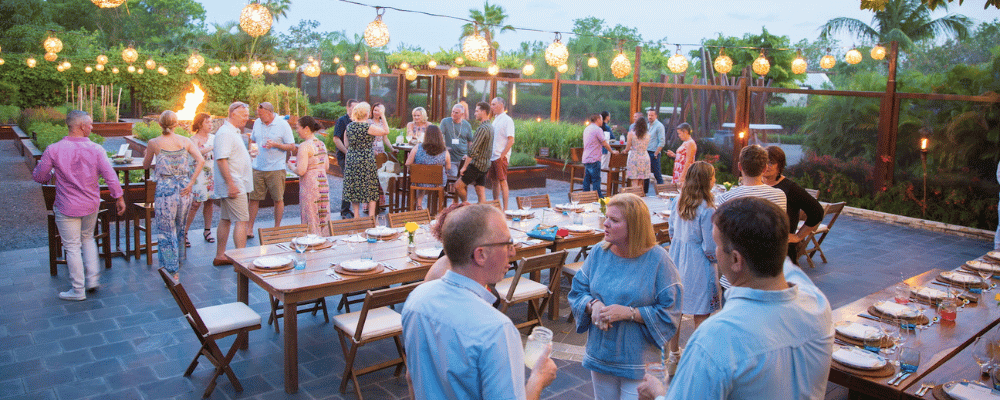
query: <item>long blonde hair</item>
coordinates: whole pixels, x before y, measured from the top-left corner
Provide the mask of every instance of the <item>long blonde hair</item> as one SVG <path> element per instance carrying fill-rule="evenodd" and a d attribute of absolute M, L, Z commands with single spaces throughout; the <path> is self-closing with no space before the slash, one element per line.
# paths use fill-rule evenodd
<path fill-rule="evenodd" d="M 714 167 L 709 163 L 702 161 L 697 161 L 687 168 L 684 174 L 685 178 L 681 193 L 678 199 L 677 210 L 679 217 L 685 220 L 692 220 L 696 218 L 698 207 L 704 202 L 714 209 L 714 197 L 712 193 L 712 179 L 715 175 Z"/>
<path fill-rule="evenodd" d="M 612 197 L 609 201 L 607 207 L 615 207 L 620 209 L 624 215 L 627 227 L 628 235 L 628 242 L 624 250 L 626 258 L 634 258 L 643 254 L 651 248 L 656 245 L 656 240 L 650 217 L 649 209 L 639 196 L 629 193 L 622 193 Z"/>

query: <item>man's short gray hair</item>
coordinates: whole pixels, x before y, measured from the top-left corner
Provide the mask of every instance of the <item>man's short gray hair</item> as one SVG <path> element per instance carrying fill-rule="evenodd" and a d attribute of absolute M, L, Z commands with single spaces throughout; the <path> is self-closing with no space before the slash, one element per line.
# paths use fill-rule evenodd
<path fill-rule="evenodd" d="M 67 112 L 66 119 L 66 124 L 68 129 L 71 129 L 78 124 L 85 118 L 89 117 L 89 114 L 84 111 L 80 110 L 71 110 Z"/>
<path fill-rule="evenodd" d="M 498 96 L 492 100 L 499 102 L 504 108 L 506 107 L 506 103 L 504 99 L 503 98 Z"/>
<path fill-rule="evenodd" d="M 483 243 L 485 237 L 493 233 L 489 231 L 491 215 L 497 214 L 493 217 L 505 218 L 495 207 L 484 204 L 475 204 L 460 208 L 451 213 L 445 221 L 442 230 L 442 236 L 441 240 L 444 245 L 444 250 L 453 266 L 464 266 L 469 264 L 475 248 Z"/>
<path fill-rule="evenodd" d="M 460 104 L 455 104 L 452 108 L 452 110 L 455 110 L 457 108 L 462 109 L 460 110 L 465 111 L 465 107 L 462 104 L 458 103 Z"/>
<path fill-rule="evenodd" d="M 230 116 L 234 113 L 233 112 L 240 108 L 245 108 L 249 109 L 249 108 L 248 104 L 238 101 L 231 103 L 229 107 L 228 113 Z"/>

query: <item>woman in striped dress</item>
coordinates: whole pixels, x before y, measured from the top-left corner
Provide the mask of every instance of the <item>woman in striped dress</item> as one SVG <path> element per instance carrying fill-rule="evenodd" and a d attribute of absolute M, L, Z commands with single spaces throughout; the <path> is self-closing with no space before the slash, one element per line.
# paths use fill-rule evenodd
<path fill-rule="evenodd" d="M 304 141 L 298 146 L 296 165 L 289 165 L 300 177 L 299 201 L 301 221 L 309 227 L 309 233 L 324 236 L 328 236 L 329 206 L 329 190 L 326 173 L 328 165 L 327 151 L 324 143 L 316 138 L 314 133 L 322 129 L 321 125 L 308 115 L 298 119 L 297 132 Z"/>

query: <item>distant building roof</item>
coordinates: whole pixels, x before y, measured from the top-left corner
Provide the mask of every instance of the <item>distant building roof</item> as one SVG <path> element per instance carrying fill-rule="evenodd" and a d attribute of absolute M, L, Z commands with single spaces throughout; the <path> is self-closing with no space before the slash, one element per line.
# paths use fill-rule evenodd
<path fill-rule="evenodd" d="M 834 89 L 833 83 L 828 77 L 826 73 L 820 72 L 810 72 L 805 75 L 807 76 L 804 82 L 800 83 L 800 87 L 804 88 L 815 89 Z"/>

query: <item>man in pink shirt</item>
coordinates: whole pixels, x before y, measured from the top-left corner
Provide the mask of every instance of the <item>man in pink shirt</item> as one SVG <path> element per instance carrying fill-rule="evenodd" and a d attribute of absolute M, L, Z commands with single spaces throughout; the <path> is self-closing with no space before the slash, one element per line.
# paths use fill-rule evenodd
<path fill-rule="evenodd" d="M 597 190 L 599 198 L 603 197 L 601 187 L 601 147 L 605 148 L 610 154 L 617 154 L 618 152 L 612 149 L 605 138 L 603 130 L 601 126 L 603 119 L 600 114 L 592 114 L 589 118 L 589 123 L 583 133 L 583 147 L 582 162 L 585 168 L 583 184 L 583 191 Z"/>
<path fill-rule="evenodd" d="M 103 148 L 88 139 L 93 123 L 90 115 L 77 109 L 67 112 L 68 135 L 58 142 L 47 147 L 32 174 L 35 181 L 44 184 L 55 178 L 56 195 L 54 205 L 55 220 L 66 254 L 66 259 L 72 285 L 71 289 L 58 295 L 60 299 L 75 301 L 86 300 L 86 291 L 93 291 L 99 288 L 100 271 L 94 232 L 100 204 L 100 192 L 98 178 L 103 176 L 112 196 L 117 199 L 116 209 L 119 216 L 126 210 L 122 188 Z"/>

